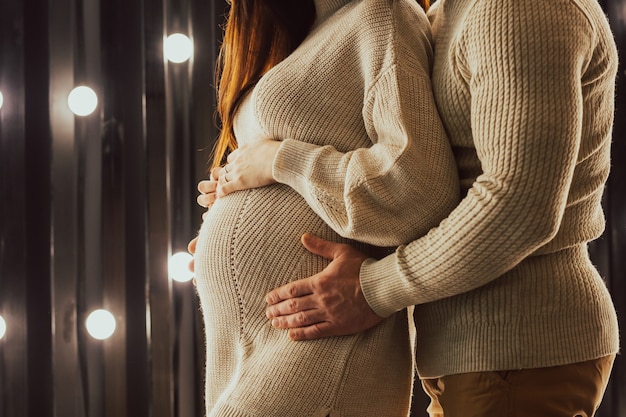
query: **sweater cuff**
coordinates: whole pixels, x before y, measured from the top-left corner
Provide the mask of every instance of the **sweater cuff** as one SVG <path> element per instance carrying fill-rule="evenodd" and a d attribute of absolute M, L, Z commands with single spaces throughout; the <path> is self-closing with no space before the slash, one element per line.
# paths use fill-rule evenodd
<path fill-rule="evenodd" d="M 380 260 L 370 259 L 365 260 L 361 267 L 360 274 L 360 282 L 363 293 L 366 300 L 375 313 L 381 317 L 385 318 L 400 310 L 412 305 L 410 294 L 410 290 L 407 286 L 405 280 L 398 267 L 398 262 L 396 252 Z"/>
<path fill-rule="evenodd" d="M 272 174 L 277 182 L 288 185 L 297 190 L 306 184 L 306 179 L 303 174 L 313 162 L 312 152 L 318 149 L 318 146 L 300 141 L 290 139 L 286 139 L 281 142 L 273 161 Z"/>

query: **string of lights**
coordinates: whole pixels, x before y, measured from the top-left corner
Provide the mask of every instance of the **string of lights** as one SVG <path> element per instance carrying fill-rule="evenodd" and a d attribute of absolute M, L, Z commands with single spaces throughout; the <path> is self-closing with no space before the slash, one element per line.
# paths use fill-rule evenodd
<path fill-rule="evenodd" d="M 74 115 L 78 117 L 87 117 L 93 114 L 98 107 L 99 101 L 97 93 L 91 86 L 81 85 L 72 89 L 67 95 L 67 105 Z M 174 64 L 179 64 L 189 61 L 193 55 L 193 42 L 186 34 L 176 33 L 165 38 L 163 48 L 164 59 Z M 96 309 L 89 314 L 85 322 L 86 329 L 93 338 L 99 340 L 105 340 L 112 336 L 116 328 L 115 316 L 109 311 L 105 309 Z M 188 266 L 193 257 L 188 252 L 178 252 L 170 257 L 168 264 L 169 277 L 178 282 L 189 282 L 193 277 L 193 272 L 190 271 Z M 0 340 L 3 339 L 8 329 L 5 319 L 0 314 Z M 0 91 L 0 111 L 4 104 L 4 95 Z"/>

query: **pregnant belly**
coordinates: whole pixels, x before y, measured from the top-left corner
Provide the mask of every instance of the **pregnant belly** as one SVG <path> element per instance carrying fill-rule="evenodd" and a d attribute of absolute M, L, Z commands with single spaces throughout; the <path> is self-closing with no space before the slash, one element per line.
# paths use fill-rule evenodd
<path fill-rule="evenodd" d="M 290 281 L 315 274 L 327 265 L 328 261 L 306 251 L 299 241 L 303 233 L 310 232 L 335 241 L 342 240 L 309 207 L 302 197 L 285 185 L 276 185 L 234 193 L 217 201 L 206 215 L 199 237 L 195 261 L 196 280 L 207 327 L 239 328 L 243 331 L 258 333 L 258 326 L 267 326 L 264 297 L 267 292 Z"/>

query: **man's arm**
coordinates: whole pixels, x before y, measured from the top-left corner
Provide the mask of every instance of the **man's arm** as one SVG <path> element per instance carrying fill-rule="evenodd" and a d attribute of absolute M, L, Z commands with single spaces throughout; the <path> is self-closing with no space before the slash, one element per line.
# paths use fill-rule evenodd
<path fill-rule="evenodd" d="M 310 277 L 292 282 L 267 293 L 266 300 L 269 305 L 266 311 L 267 317 L 272 320 L 272 325 L 277 328 L 289 329 L 289 337 L 293 340 L 307 340 L 325 337 L 354 334 L 367 330 L 383 320 L 371 308 L 365 299 L 360 284 L 359 274 L 361 266 L 368 257 L 349 245 L 330 242 L 306 233 L 302 238 L 302 242 L 307 250 L 332 261 L 323 271 Z"/>

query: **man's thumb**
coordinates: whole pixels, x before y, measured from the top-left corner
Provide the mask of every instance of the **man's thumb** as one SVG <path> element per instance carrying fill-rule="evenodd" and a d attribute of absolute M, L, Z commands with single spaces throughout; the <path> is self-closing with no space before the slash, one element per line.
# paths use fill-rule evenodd
<path fill-rule="evenodd" d="M 309 233 L 305 233 L 301 238 L 301 242 L 306 249 L 312 253 L 323 257 L 327 259 L 333 260 L 335 257 L 336 251 L 340 244 L 333 242 L 325 240 L 315 235 Z"/>

